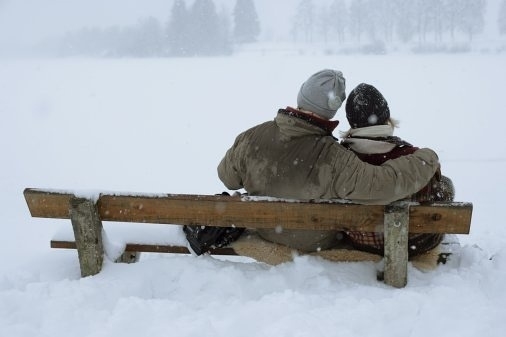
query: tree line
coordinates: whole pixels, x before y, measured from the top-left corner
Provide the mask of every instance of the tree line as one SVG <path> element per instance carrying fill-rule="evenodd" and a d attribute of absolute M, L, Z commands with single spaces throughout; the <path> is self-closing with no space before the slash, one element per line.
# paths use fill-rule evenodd
<path fill-rule="evenodd" d="M 298 5 L 292 31 L 292 37 L 295 42 L 314 43 L 321 42 L 336 45 L 350 43 L 357 45 L 374 46 L 384 49 L 386 45 L 396 44 L 413 45 L 423 47 L 461 42 L 472 42 L 474 37 L 484 31 L 487 0 L 355 0 L 351 1 L 341 0 L 334 0 L 327 4 L 321 5 L 312 0 L 301 0 Z M 503 11 L 499 16 L 501 23 L 505 20 Z M 506 0 L 502 0 L 502 7 L 505 7 Z"/>
<path fill-rule="evenodd" d="M 408 45 L 420 51 L 442 46 L 471 43 L 476 36 L 484 31 L 487 0 L 331 0 L 325 1 L 299 0 L 296 6 L 288 40 L 294 43 L 333 46 L 338 52 L 354 46 L 363 52 L 383 53 L 391 45 Z M 125 56 L 139 57 L 168 56 L 179 57 L 225 55 L 231 54 L 236 46 L 258 41 L 261 29 L 261 23 L 253 0 L 236 0 L 231 14 L 225 9 L 218 10 L 213 0 L 195 0 L 189 6 L 186 0 L 175 0 L 165 23 L 153 17 L 140 19 L 136 24 L 127 27 L 87 28 L 66 34 L 61 45 L 62 55 Z M 497 18 L 497 26 L 500 33 L 506 36 L 506 0 L 502 0 Z"/>
<path fill-rule="evenodd" d="M 230 54 L 236 44 L 255 42 L 260 34 L 260 24 L 253 0 L 236 0 L 232 15 L 233 24 L 228 13 L 224 10 L 218 11 L 213 0 L 195 0 L 190 7 L 184 0 L 175 0 L 168 16 L 168 20 L 163 23 L 154 17 L 142 18 L 133 26 L 121 27 L 115 26 L 107 28 L 84 28 L 75 32 L 67 33 L 61 45 L 61 54 L 66 55 L 81 54 L 99 56 L 125 56 L 142 57 L 165 56 L 206 56 Z"/>

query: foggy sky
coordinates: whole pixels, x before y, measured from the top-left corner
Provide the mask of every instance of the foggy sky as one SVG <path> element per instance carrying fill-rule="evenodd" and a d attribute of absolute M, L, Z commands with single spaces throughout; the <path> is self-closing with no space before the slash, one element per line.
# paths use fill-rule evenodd
<path fill-rule="evenodd" d="M 138 19 L 153 16 L 163 22 L 168 19 L 173 2 L 169 0 L 0 0 L 0 46 L 4 48 L 33 45 L 49 38 L 59 38 L 67 32 L 86 27 L 107 27 L 115 25 L 123 26 L 135 23 Z M 260 39 L 275 41 L 288 34 L 296 7 L 301 0 L 254 0 L 261 23 L 261 34 Z M 497 34 L 496 21 L 497 10 L 500 0 L 488 0 L 487 25 L 484 34 L 488 37 L 495 38 Z M 231 13 L 236 0 L 214 0 L 218 10 L 225 9 Z M 315 4 L 321 4 L 332 0 L 315 0 Z M 193 1 L 187 1 L 188 6 Z"/>
<path fill-rule="evenodd" d="M 152 16 L 164 22 L 168 19 L 173 1 L 163 0 L 0 0 L 0 44 L 5 45 L 29 45 L 47 38 L 55 38 L 61 36 L 66 32 L 86 27 L 106 27 L 116 25 L 122 26 L 135 23 L 140 18 Z M 274 28 L 284 35 L 289 29 L 289 21 L 299 0 L 278 0 L 274 1 L 268 0 L 255 0 L 256 5 L 265 34 L 276 35 Z M 218 10 L 223 8 L 231 13 L 236 0 L 214 0 Z M 188 6 L 193 2 L 187 1 Z"/>

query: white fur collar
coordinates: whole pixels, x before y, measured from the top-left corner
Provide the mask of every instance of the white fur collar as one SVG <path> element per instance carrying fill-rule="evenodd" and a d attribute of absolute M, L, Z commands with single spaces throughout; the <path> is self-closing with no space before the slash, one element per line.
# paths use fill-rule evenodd
<path fill-rule="evenodd" d="M 393 136 L 394 128 L 390 125 L 374 125 L 376 126 L 371 126 L 367 127 L 352 129 L 348 132 L 351 137 L 384 137 Z"/>
<path fill-rule="evenodd" d="M 344 139 L 344 142 L 348 143 L 353 151 L 365 154 L 387 153 L 394 149 L 397 145 L 387 142 L 373 139 L 353 138 L 354 137 L 368 137 L 372 138 L 381 137 L 387 137 L 392 136 L 394 130 L 391 125 L 377 125 L 368 127 L 353 129 L 349 131 L 349 138 Z"/>

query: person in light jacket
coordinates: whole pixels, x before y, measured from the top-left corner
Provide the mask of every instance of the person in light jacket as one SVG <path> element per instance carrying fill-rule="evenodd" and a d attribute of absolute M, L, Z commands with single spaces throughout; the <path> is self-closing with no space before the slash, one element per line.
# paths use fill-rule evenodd
<path fill-rule="evenodd" d="M 381 165 L 387 161 L 414 153 L 419 149 L 404 140 L 392 135 L 398 122 L 390 117 L 390 110 L 387 102 L 383 95 L 372 85 L 361 83 L 351 91 L 346 102 L 346 116 L 351 128 L 344 136 L 341 144 L 352 151 L 363 161 L 375 165 Z M 422 202 L 443 201 L 453 201 L 455 192 L 451 179 L 441 175 L 439 170 L 422 189 L 406 198 L 412 201 Z M 347 232 L 348 237 L 354 248 L 383 256 L 384 250 L 384 233 L 368 232 Z M 437 247 L 443 238 L 443 234 L 410 234 L 408 242 L 409 256 L 413 257 L 427 252 Z"/>
<path fill-rule="evenodd" d="M 363 204 L 388 204 L 396 200 L 406 198 L 424 187 L 434 175 L 440 166 L 436 153 L 429 149 L 418 149 L 411 154 L 387 161 L 380 165 L 372 165 L 363 161 L 353 152 L 343 146 L 333 137 L 332 132 L 338 124 L 333 118 L 345 99 L 345 80 L 341 71 L 325 69 L 312 75 L 302 84 L 297 97 L 297 108 L 287 107 L 278 111 L 274 119 L 253 127 L 239 134 L 219 164 L 217 169 L 219 178 L 229 190 L 245 189 L 250 196 L 266 196 L 291 199 L 325 199 L 340 198 Z M 282 245 L 307 253 L 334 248 L 342 233 L 332 231 L 283 230 L 259 229 L 258 234 L 263 240 Z"/>

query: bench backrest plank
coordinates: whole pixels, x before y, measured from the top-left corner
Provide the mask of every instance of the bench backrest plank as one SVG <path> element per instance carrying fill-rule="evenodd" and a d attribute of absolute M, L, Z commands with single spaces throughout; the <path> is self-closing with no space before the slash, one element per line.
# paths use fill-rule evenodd
<path fill-rule="evenodd" d="M 278 225 L 285 229 L 342 230 L 371 231 L 383 231 L 385 206 L 376 205 L 360 205 L 338 200 L 313 202 L 295 202 L 271 199 L 249 198 L 234 196 L 175 195 L 157 196 L 129 195 L 109 195 L 105 194 L 98 198 L 97 205 L 100 218 L 104 221 L 173 224 L 197 224 L 215 226 L 232 226 L 254 228 L 272 228 Z M 409 224 L 409 233 L 442 233 L 469 234 L 472 210 L 472 203 L 438 203 L 429 205 L 410 205 Z M 31 189 L 25 189 L 24 195 L 32 216 L 37 217 L 69 219 L 69 203 L 74 194 Z"/>

